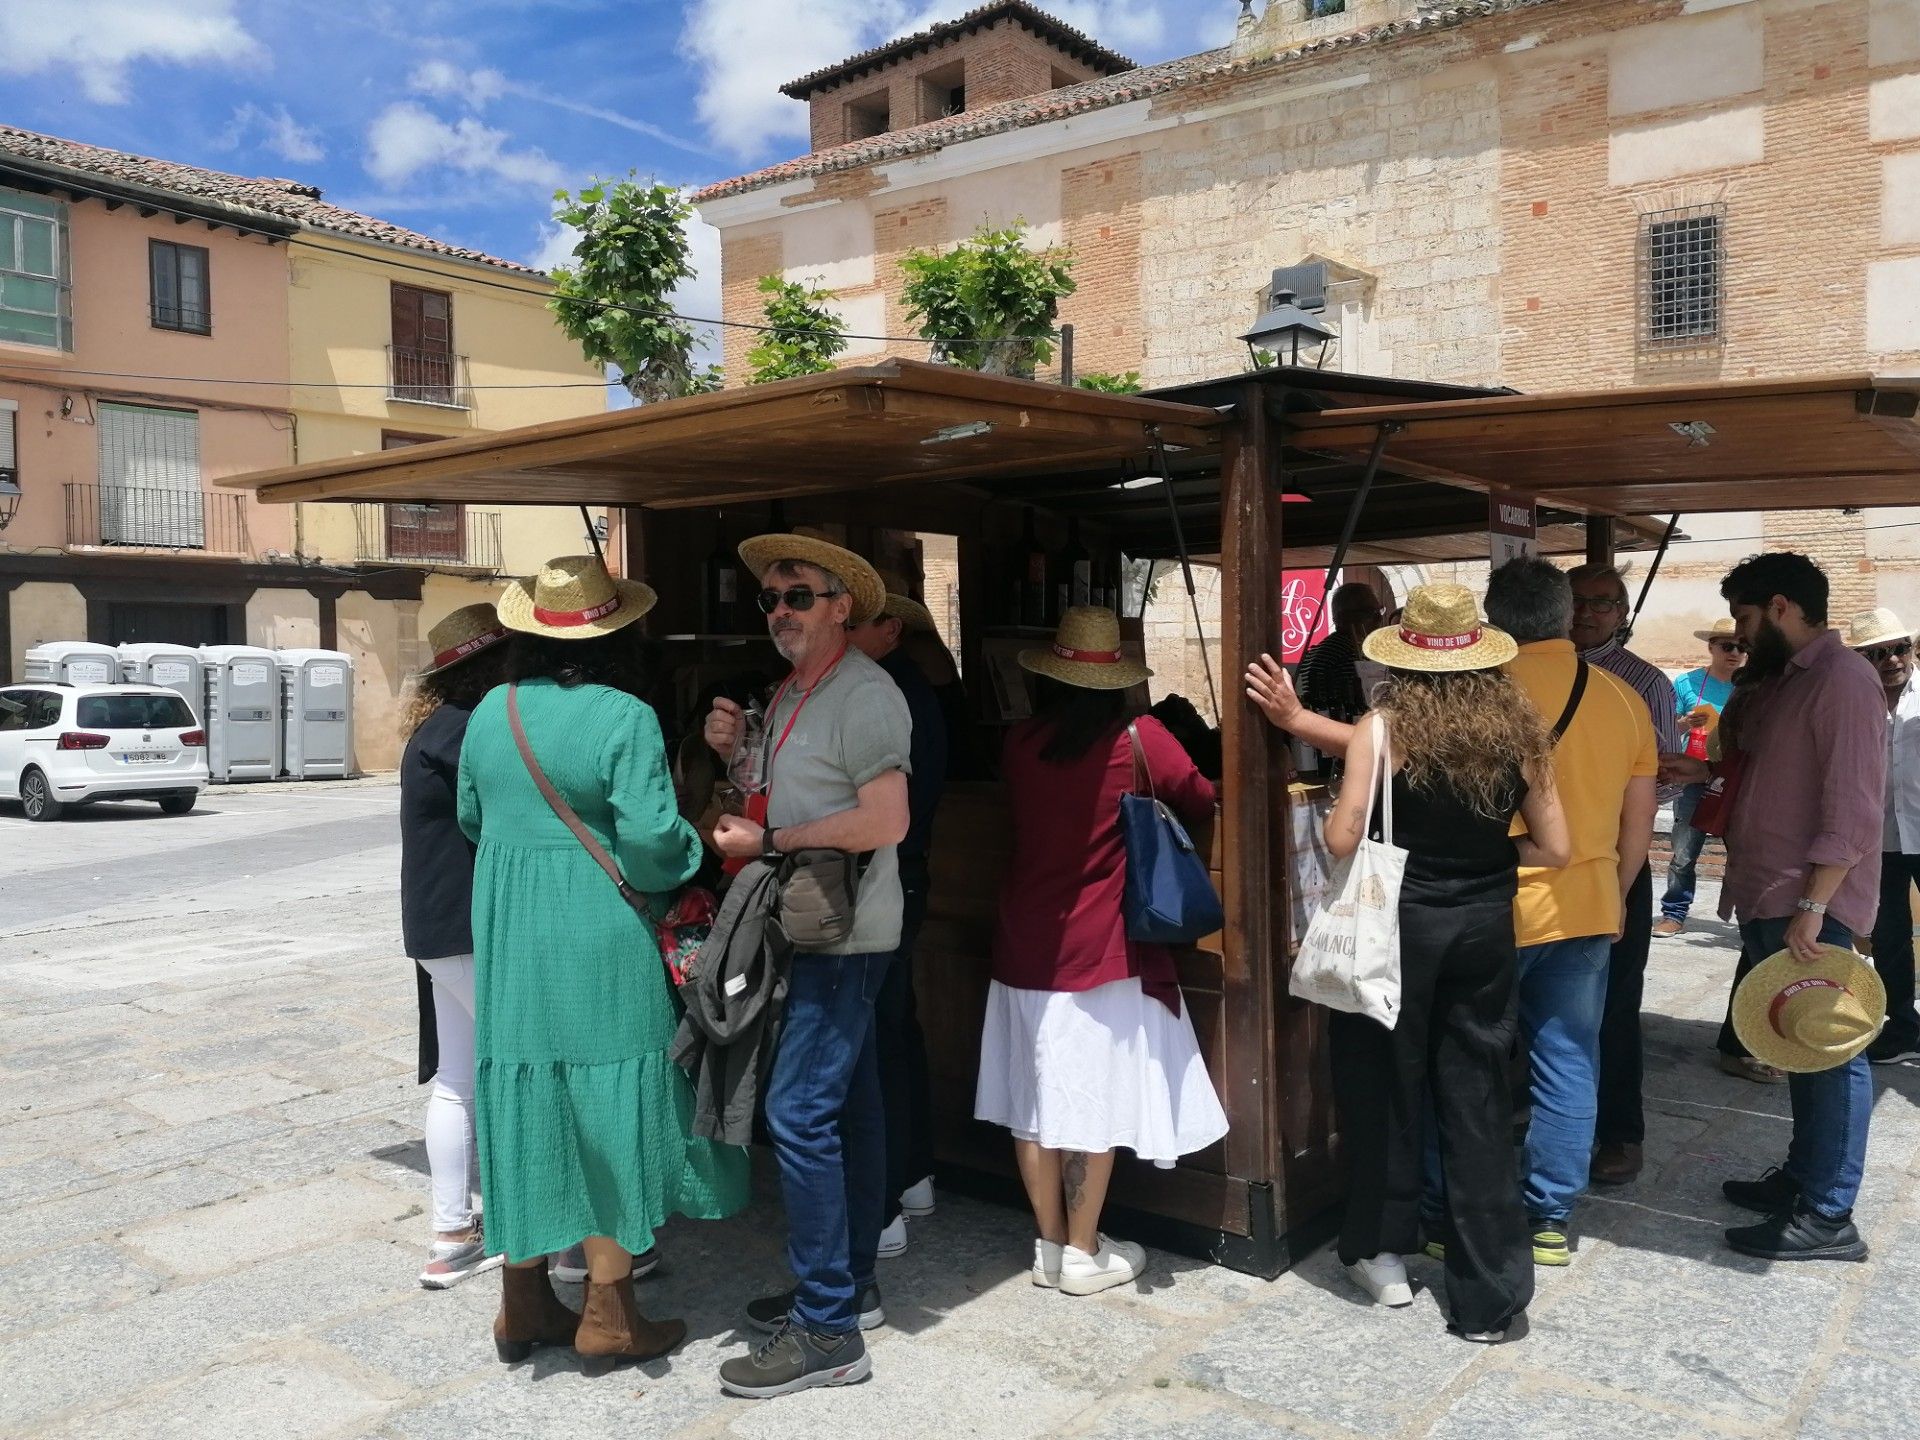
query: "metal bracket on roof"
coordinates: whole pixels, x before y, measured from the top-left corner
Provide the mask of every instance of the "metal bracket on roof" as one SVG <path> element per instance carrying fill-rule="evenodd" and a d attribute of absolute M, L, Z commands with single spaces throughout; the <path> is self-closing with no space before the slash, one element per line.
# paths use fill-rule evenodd
<path fill-rule="evenodd" d="M 1681 518 L 1676 511 L 1671 517 L 1647 572 L 1632 613 L 1625 628 L 1626 637 L 1630 638 L 1664 558 L 1675 535 Z"/>
<path fill-rule="evenodd" d="M 1390 437 L 1404 429 L 1403 422 L 1386 420 L 1379 425 L 1360 484 L 1350 505 L 1323 581 L 1322 591 L 1312 623 L 1307 632 L 1309 637 L 1317 633 L 1333 586 L 1333 579 L 1342 566 L 1357 526 L 1358 519 L 1369 496 Z"/>

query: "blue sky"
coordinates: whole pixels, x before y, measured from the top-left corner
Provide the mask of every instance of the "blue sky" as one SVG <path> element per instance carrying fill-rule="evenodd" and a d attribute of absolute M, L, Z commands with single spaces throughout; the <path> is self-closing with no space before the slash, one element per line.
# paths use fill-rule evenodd
<path fill-rule="evenodd" d="M 964 12 L 980 0 L 421 0 L 0 0 L 0 122 L 235 173 L 292 177 L 321 185 L 328 199 L 458 243 L 545 266 L 564 257 L 568 239 L 549 223 L 552 190 L 635 169 L 674 184 L 699 185 L 805 152 L 805 107 L 777 95 L 779 83 L 894 36 Z M 1229 37 L 1238 6 L 1233 0 L 1059 0 L 1045 7 L 1144 64 L 1197 51 Z M 711 232 L 694 236 L 703 275 L 682 297 L 682 308 L 711 315 L 717 305 L 718 249 Z"/>

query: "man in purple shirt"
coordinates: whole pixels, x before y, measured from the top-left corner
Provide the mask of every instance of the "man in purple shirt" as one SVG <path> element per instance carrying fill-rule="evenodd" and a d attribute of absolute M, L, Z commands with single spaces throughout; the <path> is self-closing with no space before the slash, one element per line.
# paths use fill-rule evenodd
<path fill-rule="evenodd" d="M 1878 905 L 1886 762 L 1886 704 L 1876 672 L 1827 625 L 1828 580 L 1803 554 L 1776 553 L 1750 557 L 1728 574 L 1721 587 L 1749 656 L 1743 687 L 1725 718 L 1732 742 L 1746 753 L 1745 783 L 1733 801 L 1720 917 L 1737 916 L 1743 946 L 1736 982 L 1762 960 L 1786 948 L 1797 960 L 1813 961 L 1824 943 L 1850 947 L 1854 933 L 1871 933 Z M 1766 1216 L 1761 1223 L 1727 1230 L 1727 1242 L 1738 1252 L 1772 1260 L 1863 1259 L 1867 1250 L 1850 1217 L 1863 1175 L 1873 1094 L 1868 1059 L 1864 1053 L 1838 1068 L 1790 1077 L 1793 1134 L 1785 1163 L 1754 1181 L 1726 1181 L 1722 1191 L 1732 1203 Z"/>

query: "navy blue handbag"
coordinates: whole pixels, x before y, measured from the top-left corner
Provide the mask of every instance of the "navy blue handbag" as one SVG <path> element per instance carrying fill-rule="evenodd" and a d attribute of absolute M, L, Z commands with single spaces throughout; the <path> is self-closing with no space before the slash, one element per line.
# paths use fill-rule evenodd
<path fill-rule="evenodd" d="M 1123 902 L 1126 938 L 1134 941 L 1164 945 L 1191 943 L 1222 929 L 1225 915 L 1205 862 L 1183 824 L 1154 796 L 1136 726 L 1127 728 L 1134 766 L 1134 791 L 1120 798 L 1120 825 L 1128 857 Z"/>

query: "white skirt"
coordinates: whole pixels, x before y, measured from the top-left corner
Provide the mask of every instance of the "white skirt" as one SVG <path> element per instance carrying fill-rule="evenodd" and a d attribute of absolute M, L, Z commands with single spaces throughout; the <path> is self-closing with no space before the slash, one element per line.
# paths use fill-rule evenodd
<path fill-rule="evenodd" d="M 1202 1149 L 1226 1135 L 1229 1126 L 1207 1072 L 1187 1009 L 1176 1015 L 1131 977 L 1082 992 L 1039 991 L 990 984 L 974 1116 L 1047 1148 L 1097 1154 L 1121 1146 L 1165 1169 L 1179 1157 Z"/>

